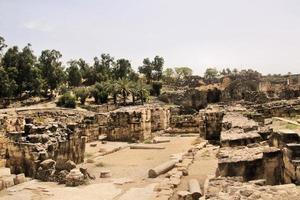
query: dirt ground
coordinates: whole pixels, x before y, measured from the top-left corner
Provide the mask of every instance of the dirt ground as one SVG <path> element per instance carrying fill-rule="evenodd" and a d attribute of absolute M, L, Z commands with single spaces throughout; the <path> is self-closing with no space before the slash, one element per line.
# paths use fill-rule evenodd
<path fill-rule="evenodd" d="M 150 144 L 156 146 L 165 147 L 165 149 L 159 149 L 155 150 L 151 149 L 130 149 L 128 143 L 114 142 L 110 142 L 103 144 L 96 142 L 96 147 L 92 147 L 88 143 L 86 147 L 86 162 L 78 166 L 87 167 L 89 172 L 96 177 L 96 180 L 90 181 L 90 184 L 73 188 L 53 183 L 45 183 L 34 180 L 12 187 L 5 191 L 0 191 L 0 199 L 7 200 L 39 200 L 43 199 L 52 200 L 57 200 L 61 199 L 68 200 L 83 200 L 130 200 L 137 199 L 141 200 L 152 199 L 154 194 L 153 189 L 164 176 L 153 179 L 147 177 L 148 170 L 164 162 L 169 160 L 171 155 L 187 151 L 195 140 L 195 137 L 169 137 L 170 143 Z M 184 179 L 178 189 L 186 189 L 186 182 L 189 178 L 197 176 L 202 186 L 207 175 L 214 174 L 216 168 L 215 147 L 210 147 L 197 153 L 195 161 L 190 167 L 190 175 Z M 98 178 L 101 170 L 110 170 L 111 174 L 111 178 Z M 103 156 L 103 152 L 109 152 L 115 149 L 120 150 Z"/>

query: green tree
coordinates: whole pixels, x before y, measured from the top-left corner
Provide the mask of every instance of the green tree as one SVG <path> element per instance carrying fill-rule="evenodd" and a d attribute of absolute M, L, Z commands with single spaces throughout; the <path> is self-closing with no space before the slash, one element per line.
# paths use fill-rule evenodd
<path fill-rule="evenodd" d="M 130 78 L 129 77 L 130 73 L 133 71 L 131 67 L 131 64 L 129 60 L 125 59 L 118 59 L 116 62 L 116 63 L 112 70 L 112 73 L 115 80 L 122 79 Z"/>
<path fill-rule="evenodd" d="M 207 68 L 204 75 L 204 78 L 208 79 L 212 79 L 217 77 L 218 73 L 217 69 L 215 68 Z"/>
<path fill-rule="evenodd" d="M 109 80 L 111 77 L 111 73 L 112 67 L 114 64 L 114 58 L 112 57 L 108 54 L 102 54 L 100 59 L 97 57 L 94 58 L 93 72 L 95 76 L 95 80 L 98 82 L 103 82 Z"/>
<path fill-rule="evenodd" d="M 144 85 L 142 81 L 137 81 L 139 82 L 133 82 L 131 85 L 130 91 L 132 95 L 133 104 L 135 104 L 136 100 L 140 99 L 141 101 L 142 106 L 146 100 L 147 101 L 149 97 L 150 93 L 149 94 L 149 89 L 145 84 Z"/>
<path fill-rule="evenodd" d="M 95 84 L 96 80 L 96 78 L 93 68 L 81 58 L 77 61 L 77 63 L 79 67 L 82 78 L 82 83 L 87 86 L 89 86 Z"/>
<path fill-rule="evenodd" d="M 162 57 L 156 56 L 155 56 L 154 60 L 151 62 L 149 58 L 145 58 L 143 61 L 143 65 L 138 68 L 139 72 L 140 73 L 144 75 L 147 81 L 147 85 L 148 84 L 153 80 L 155 80 L 157 81 L 161 80 L 162 76 L 163 67 L 164 63 L 164 59 Z"/>
<path fill-rule="evenodd" d="M 126 105 L 126 100 L 128 96 L 130 93 L 131 86 L 132 82 L 131 82 L 127 79 L 120 79 L 117 81 L 117 85 L 119 93 L 122 95 L 123 99 L 123 104 Z"/>
<path fill-rule="evenodd" d="M 154 80 L 159 81 L 161 80 L 162 76 L 164 61 L 163 57 L 155 56 L 155 57 L 152 63 L 153 68 L 154 72 L 153 75 Z"/>
<path fill-rule="evenodd" d="M 13 80 L 10 80 L 8 75 L 4 68 L 0 66 L 0 98 L 9 97 L 13 96 L 13 91 L 14 91 L 16 86 L 17 86 Z"/>
<path fill-rule="evenodd" d="M 191 68 L 187 67 L 179 67 L 175 68 L 175 69 L 177 76 L 177 78 L 182 79 L 192 75 L 193 72 Z"/>
<path fill-rule="evenodd" d="M 82 78 L 78 64 L 78 61 L 74 60 L 70 60 L 72 61 L 69 61 L 69 65 L 71 65 L 67 69 L 68 82 L 70 86 L 74 86 L 76 87 L 80 86 L 82 79 Z"/>
<path fill-rule="evenodd" d="M 0 53 L 1 53 L 2 50 L 8 46 L 5 44 L 5 39 L 4 38 L 0 36 Z M 0 54 L 0 55 L 1 55 L 2 54 Z M 1 58 L 1 57 L 0 56 L 0 58 Z"/>
<path fill-rule="evenodd" d="M 104 83 L 104 87 L 105 87 L 108 93 L 112 95 L 115 106 L 117 103 L 117 98 L 119 93 L 118 86 L 114 80 L 110 80 Z"/>
<path fill-rule="evenodd" d="M 101 84 L 97 82 L 91 89 L 90 92 L 93 97 L 94 97 L 95 101 L 95 103 L 100 104 L 107 103 L 108 99 L 108 96 L 109 94 L 106 87 L 105 88 L 104 84 Z"/>
<path fill-rule="evenodd" d="M 89 89 L 82 87 L 80 88 L 78 88 L 74 90 L 74 93 L 77 99 L 79 99 L 81 104 L 84 105 L 86 100 L 90 94 L 90 93 Z"/>
<path fill-rule="evenodd" d="M 145 58 L 143 61 L 143 65 L 138 68 L 139 72 L 140 73 L 144 75 L 146 79 L 148 85 L 151 82 L 152 78 L 152 64 L 149 58 Z"/>
<path fill-rule="evenodd" d="M 42 83 L 42 79 L 40 74 L 40 70 L 37 67 L 37 59 L 32 50 L 30 44 L 29 44 L 23 48 L 22 52 L 19 53 L 19 54 L 18 77 L 16 83 L 18 84 L 19 88 L 19 92 L 22 93 L 23 91 L 27 91 L 33 94 L 40 94 L 41 85 Z"/>
<path fill-rule="evenodd" d="M 50 90 L 51 95 L 53 95 L 53 91 L 66 79 L 66 76 L 62 66 L 62 64 L 60 60 L 62 56 L 60 52 L 56 50 L 46 50 L 42 51 L 41 55 L 38 60 L 39 60 L 39 68 L 41 72 L 42 78 L 43 78 L 45 82 L 44 89 L 47 94 L 48 90 Z"/>

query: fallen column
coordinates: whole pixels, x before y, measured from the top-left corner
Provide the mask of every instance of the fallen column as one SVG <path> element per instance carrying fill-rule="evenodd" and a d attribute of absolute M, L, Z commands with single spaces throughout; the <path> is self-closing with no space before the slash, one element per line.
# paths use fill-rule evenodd
<path fill-rule="evenodd" d="M 173 168 L 174 168 L 174 167 L 177 162 L 176 160 L 172 160 L 167 162 L 166 162 L 154 168 L 149 170 L 148 173 L 148 177 L 151 178 L 156 178 L 158 176 L 167 172 Z"/>
<path fill-rule="evenodd" d="M 190 179 L 192 180 L 189 180 L 188 184 L 190 193 L 192 194 L 192 198 L 194 199 L 198 199 L 202 196 L 200 186 L 198 180 L 194 179 Z"/>
<path fill-rule="evenodd" d="M 131 144 L 130 149 L 165 149 L 165 147 L 156 146 L 144 145 L 132 145 Z"/>
<path fill-rule="evenodd" d="M 166 143 L 170 142 L 170 139 L 164 138 L 154 138 L 153 141 L 153 143 Z"/>

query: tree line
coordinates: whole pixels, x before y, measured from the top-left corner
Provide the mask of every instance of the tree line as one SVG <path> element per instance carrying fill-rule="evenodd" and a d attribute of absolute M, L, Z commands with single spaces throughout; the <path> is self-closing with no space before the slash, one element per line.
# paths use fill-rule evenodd
<path fill-rule="evenodd" d="M 100 57 L 95 57 L 91 65 L 82 59 L 70 60 L 65 68 L 61 60 L 62 54 L 56 50 L 43 50 L 39 56 L 35 55 L 30 44 L 21 49 L 17 46 L 7 47 L 4 38 L 0 36 L 0 98 L 7 98 L 18 99 L 35 96 L 53 97 L 57 91 L 61 91 L 65 93 L 71 88 L 75 88 L 72 93 L 83 103 L 88 96 L 94 97 L 96 103 L 103 103 L 107 102 L 108 96 L 111 95 L 115 103 L 117 103 L 117 97 L 121 96 L 124 104 L 128 96 L 131 95 L 134 103 L 137 100 L 145 101 L 149 94 L 155 95 L 159 95 L 162 84 L 161 83 L 163 72 L 164 59 L 159 56 L 155 56 L 153 60 L 145 58 L 142 65 L 138 69 L 138 73 L 133 69 L 129 60 L 123 58 L 116 59 L 108 54 L 101 54 Z M 72 94 L 65 94 L 66 100 Z"/>

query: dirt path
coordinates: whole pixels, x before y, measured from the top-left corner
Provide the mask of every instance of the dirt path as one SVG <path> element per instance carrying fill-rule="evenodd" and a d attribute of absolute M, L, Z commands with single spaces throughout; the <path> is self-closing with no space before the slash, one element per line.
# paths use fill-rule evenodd
<path fill-rule="evenodd" d="M 215 146 L 208 145 L 208 147 L 198 151 L 196 155 L 193 163 L 189 168 L 188 173 L 189 171 L 189 175 L 184 177 L 181 179 L 181 183 L 176 190 L 171 200 L 177 200 L 177 192 L 180 191 L 184 191 L 188 190 L 188 182 L 189 180 L 194 178 L 198 180 L 202 189 L 203 189 L 204 183 L 207 178 L 211 175 L 215 175 L 216 170 L 218 161 L 216 157 L 217 152 L 219 147 Z"/>

